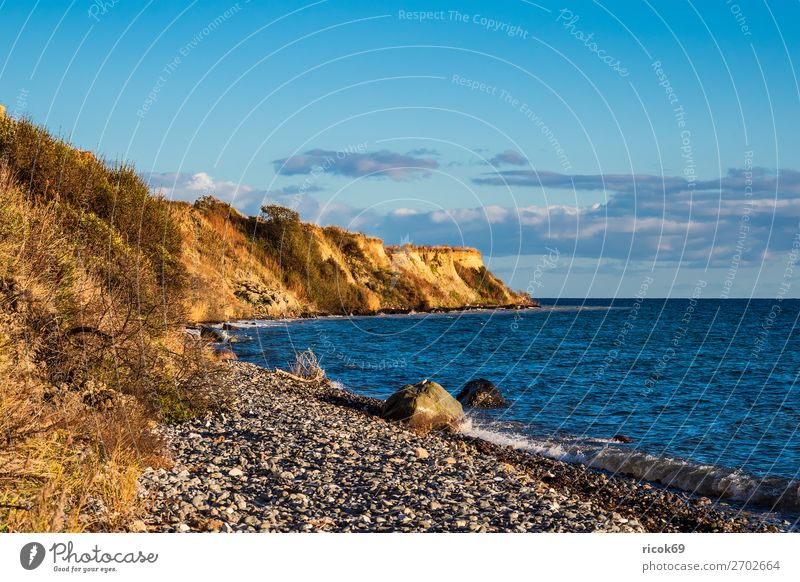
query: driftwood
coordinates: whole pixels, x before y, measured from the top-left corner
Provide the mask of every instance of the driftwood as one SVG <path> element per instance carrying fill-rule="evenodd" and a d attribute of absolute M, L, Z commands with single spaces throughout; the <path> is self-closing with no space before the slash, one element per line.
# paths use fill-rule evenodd
<path fill-rule="evenodd" d="M 65 332 L 65 336 L 69 337 L 80 334 L 88 334 L 95 335 L 107 341 L 109 341 L 113 338 L 108 334 L 96 328 L 88 326 L 78 326 L 73 328 L 72 328 Z"/>
<path fill-rule="evenodd" d="M 324 378 L 324 372 L 320 369 L 314 378 L 305 378 L 280 369 L 275 369 L 274 373 L 284 376 L 296 381 L 304 383 L 311 383 L 318 382 Z"/>

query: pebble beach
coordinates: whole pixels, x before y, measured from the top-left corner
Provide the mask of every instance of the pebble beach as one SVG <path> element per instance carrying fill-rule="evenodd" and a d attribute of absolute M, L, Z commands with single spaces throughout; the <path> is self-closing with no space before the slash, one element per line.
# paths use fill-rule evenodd
<path fill-rule="evenodd" d="M 504 447 L 456 433 L 434 432 L 422 436 L 401 423 L 384 421 L 379 415 L 381 401 L 351 393 L 326 379 L 309 383 L 244 362 L 230 362 L 225 375 L 236 400 L 206 418 L 159 429 L 171 454 L 172 468 L 147 468 L 139 483 L 148 514 L 131 525 L 131 531 L 170 532 L 739 532 L 782 531 L 781 523 L 731 506 L 625 477 Z"/>

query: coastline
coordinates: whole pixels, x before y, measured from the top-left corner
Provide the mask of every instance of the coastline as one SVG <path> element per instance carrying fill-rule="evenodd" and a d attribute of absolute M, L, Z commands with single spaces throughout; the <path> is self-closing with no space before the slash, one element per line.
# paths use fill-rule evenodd
<path fill-rule="evenodd" d="M 292 314 L 276 315 L 255 315 L 251 318 L 245 317 L 239 317 L 229 320 L 205 320 L 187 323 L 187 327 L 194 327 L 206 325 L 232 325 L 240 322 L 257 321 L 295 320 L 350 317 L 377 317 L 391 315 L 437 314 L 496 310 L 501 311 L 519 311 L 539 309 L 541 305 L 537 300 L 533 299 L 531 304 L 517 303 L 494 305 L 466 305 L 455 307 L 434 307 L 427 309 L 386 308 L 372 311 L 345 313 L 337 313 L 322 311 L 309 311 Z"/>
<path fill-rule="evenodd" d="M 237 401 L 206 418 L 160 429 L 174 458 L 172 469 L 147 469 L 140 481 L 148 509 L 147 517 L 131 526 L 131 531 L 324 531 L 539 532 L 773 532 L 785 529 L 759 514 L 607 472 L 512 449 L 460 434 L 436 433 L 420 436 L 401 424 L 384 421 L 377 414 L 381 401 L 354 394 L 329 381 L 305 382 L 243 362 L 229 362 L 225 374 Z"/>

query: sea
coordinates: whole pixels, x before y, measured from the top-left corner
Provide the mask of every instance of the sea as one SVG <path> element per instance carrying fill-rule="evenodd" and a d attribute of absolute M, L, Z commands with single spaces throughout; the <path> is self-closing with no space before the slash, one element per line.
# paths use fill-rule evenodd
<path fill-rule="evenodd" d="M 270 368 L 291 366 L 296 354 L 311 348 L 329 377 L 354 392 L 383 399 L 406 384 L 428 379 L 436 381 L 454 395 L 471 379 L 484 378 L 496 383 L 510 404 L 502 409 L 468 409 L 464 433 L 568 462 L 577 462 L 761 511 L 794 516 L 800 514 L 800 329 L 800 299 L 565 299 L 541 300 L 541 308 L 522 310 L 485 310 L 399 315 L 234 322 L 232 333 L 237 338 L 233 348 L 240 359 Z M 618 442 L 618 436 L 628 437 L 629 443 Z"/>

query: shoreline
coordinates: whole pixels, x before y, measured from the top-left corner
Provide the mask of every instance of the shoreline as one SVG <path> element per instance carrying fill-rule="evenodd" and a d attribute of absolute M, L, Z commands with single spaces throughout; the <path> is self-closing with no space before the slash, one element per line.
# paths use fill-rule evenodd
<path fill-rule="evenodd" d="M 302 312 L 298 314 L 271 316 L 263 315 L 251 318 L 241 317 L 224 320 L 206 320 L 186 323 L 187 327 L 196 327 L 206 325 L 222 325 L 245 321 L 264 321 L 297 320 L 351 317 L 377 317 L 389 315 L 409 315 L 450 313 L 484 311 L 520 311 L 540 309 L 542 305 L 534 299 L 532 304 L 475 305 L 470 305 L 455 307 L 436 307 L 428 309 L 396 308 L 388 308 L 367 312 L 337 313 L 320 311 L 316 312 Z"/>
<path fill-rule="evenodd" d="M 382 420 L 377 414 L 381 401 L 349 392 L 326 380 L 308 383 L 248 363 L 230 362 L 225 373 L 238 402 L 208 418 L 160 429 L 173 453 L 173 469 L 147 469 L 140 481 L 150 510 L 137 531 L 427 531 L 692 532 L 768 532 L 788 529 L 767 516 L 627 477 L 518 450 L 465 435 L 433 432 L 421 437 L 403 425 Z"/>

